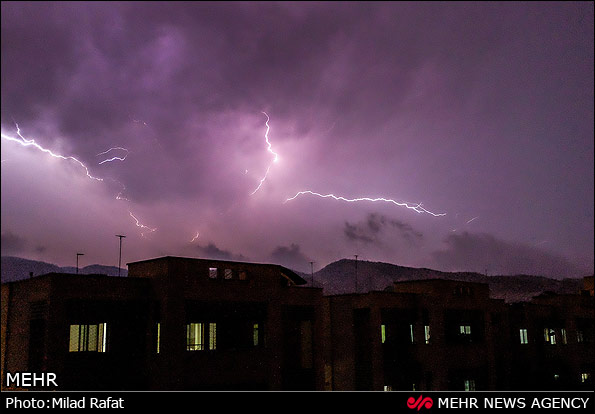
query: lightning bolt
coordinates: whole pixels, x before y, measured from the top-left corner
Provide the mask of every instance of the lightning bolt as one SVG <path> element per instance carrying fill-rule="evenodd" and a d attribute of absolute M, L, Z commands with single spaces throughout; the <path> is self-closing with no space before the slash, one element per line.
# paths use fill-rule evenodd
<path fill-rule="evenodd" d="M 91 179 L 99 181 L 103 181 L 102 178 L 95 177 L 91 175 L 87 166 L 82 162 L 76 158 L 72 156 L 66 156 L 59 154 L 57 154 L 50 150 L 43 147 L 37 143 L 32 139 L 27 139 L 22 136 L 19 126 L 15 123 L 17 131 L 18 138 L 6 135 L 3 133 L 1 133 L 1 138 L 10 141 L 15 142 L 25 147 L 33 147 L 40 151 L 50 155 L 55 158 L 66 160 L 71 160 L 83 167 L 85 171 L 87 176 Z"/>
<path fill-rule="evenodd" d="M 2 132 L 1 134 L 1 138 L 11 142 L 15 142 L 24 147 L 32 147 L 55 158 L 73 161 L 80 165 L 85 171 L 88 178 L 98 181 L 104 181 L 104 179 L 91 175 L 88 167 L 81 161 L 75 157 L 71 156 L 66 156 L 55 153 L 51 150 L 43 147 L 31 139 L 24 138 L 21 132 L 19 125 L 15 122 L 17 137 L 7 135 Z M 115 157 L 109 160 L 105 160 L 99 164 L 117 159 L 124 160 L 130 151 L 122 147 L 113 147 L 97 155 L 103 155 L 113 150 L 123 150 L 127 152 L 126 156 L 123 158 Z M 135 220 L 137 228 L 138 227 L 149 230 L 149 232 L 153 232 L 157 230 L 156 228 L 152 228 L 140 223 L 138 219 L 129 211 L 130 216 Z M 122 183 L 116 180 L 113 180 L 122 186 L 122 190 L 117 194 L 116 199 L 121 200 L 130 201 L 121 195 L 126 188 Z M 144 236 L 143 231 L 140 236 Z"/>
<path fill-rule="evenodd" d="M 116 161 L 116 160 L 123 161 L 126 159 L 129 153 L 129 150 L 125 148 L 121 147 L 113 147 L 109 149 L 96 155 L 97 156 L 104 155 L 112 151 L 121 150 L 119 151 L 124 151 L 127 153 L 122 157 L 115 156 L 113 157 L 99 162 L 99 165 L 109 162 Z"/>
<path fill-rule="evenodd" d="M 195 233 L 197 234 L 191 239 L 193 240 L 190 240 L 190 243 L 194 242 L 195 240 L 199 238 L 199 232 Z"/>
<path fill-rule="evenodd" d="M 472 222 L 478 218 L 480 217 L 478 216 L 476 217 L 475 217 L 467 221 L 466 224 L 468 224 Z"/>
<path fill-rule="evenodd" d="M 136 226 L 142 229 L 147 229 L 149 233 L 151 233 L 157 230 L 157 228 L 151 228 L 141 223 L 140 222 L 137 217 L 133 216 L 135 215 L 130 211 L 129 210 L 129 215 L 135 220 L 136 224 Z M 141 232 L 141 236 L 144 237 L 145 233 L 143 232 Z"/>
<path fill-rule="evenodd" d="M 414 204 L 410 203 L 398 202 L 394 200 L 385 198 L 373 198 L 365 197 L 350 199 L 341 196 L 337 196 L 333 194 L 322 194 L 318 193 L 309 190 L 301 191 L 292 197 L 285 200 L 285 203 L 293 200 L 299 196 L 307 194 L 313 195 L 322 198 L 331 198 L 339 201 L 352 202 L 359 202 L 363 201 L 376 202 L 382 202 L 391 203 L 404 208 L 410 209 L 418 213 L 425 213 L 437 217 L 446 215 L 446 213 L 435 213 L 428 210 L 423 207 L 421 203 Z"/>
<path fill-rule="evenodd" d="M 270 119 L 267 113 L 262 112 L 267 118 L 265 124 L 267 128 L 265 134 L 265 139 L 267 146 L 267 151 L 274 155 L 274 158 L 267 168 L 266 173 L 260 181 L 257 187 L 251 194 L 252 195 L 256 193 L 261 187 L 268 175 L 272 164 L 278 162 L 279 156 L 277 153 L 272 150 L 272 146 L 269 140 L 268 135 L 270 128 L 269 123 L 268 123 Z"/>

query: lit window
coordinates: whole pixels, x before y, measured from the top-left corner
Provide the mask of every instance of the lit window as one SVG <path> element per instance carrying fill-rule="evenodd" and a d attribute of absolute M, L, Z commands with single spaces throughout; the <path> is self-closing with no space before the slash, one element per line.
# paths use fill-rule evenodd
<path fill-rule="evenodd" d="M 461 325 L 460 328 L 460 334 L 463 335 L 470 335 L 471 333 L 471 326 L 467 325 Z"/>
<path fill-rule="evenodd" d="M 384 343 L 385 343 L 386 339 L 386 327 L 383 323 L 381 326 L 381 342 Z"/>
<path fill-rule="evenodd" d="M 217 277 L 218 269 L 216 268 L 209 268 L 209 278 L 214 279 L 218 278 Z"/>
<path fill-rule="evenodd" d="M 581 382 L 584 383 L 589 381 L 591 376 L 590 373 L 581 373 Z"/>
<path fill-rule="evenodd" d="M 410 340 L 413 345 L 414 342 L 414 333 L 413 326 L 414 325 L 410 324 Z"/>
<path fill-rule="evenodd" d="M 243 270 L 240 270 L 238 276 L 239 280 L 247 280 L 247 272 Z"/>
<path fill-rule="evenodd" d="M 467 391 L 475 391 L 476 389 L 475 380 L 471 379 L 468 379 L 464 380 L 464 390 Z"/>
<path fill-rule="evenodd" d="M 216 323 L 191 323 L 187 325 L 187 351 L 201 351 L 207 349 L 207 343 L 209 350 L 216 350 Z"/>
<path fill-rule="evenodd" d="M 224 279 L 232 279 L 233 274 L 232 269 L 225 269 L 224 272 Z"/>
<path fill-rule="evenodd" d="M 253 344 L 255 347 L 259 345 L 259 325 L 258 323 L 254 323 L 253 326 Z"/>
<path fill-rule="evenodd" d="M 523 344 L 528 344 L 528 330 L 523 328 L 519 330 L 520 336 L 520 343 Z"/>
<path fill-rule="evenodd" d="M 89 325 L 70 325 L 70 331 L 69 352 L 106 352 L 107 348 L 107 323 L 99 323 L 101 324 Z"/>
<path fill-rule="evenodd" d="M 429 325 L 425 325 L 424 328 L 424 336 L 425 342 L 426 344 L 430 344 L 430 337 L 431 339 L 430 331 L 430 327 Z"/>
<path fill-rule="evenodd" d="M 215 350 L 216 348 L 216 323 L 209 323 L 209 350 Z"/>
<path fill-rule="evenodd" d="M 156 334 L 156 353 L 160 353 L 160 323 L 157 323 Z"/>
<path fill-rule="evenodd" d="M 562 344 L 567 344 L 567 336 L 566 329 L 562 328 L 561 330 L 561 334 Z"/>
<path fill-rule="evenodd" d="M 392 391 L 392 386 L 388 385 L 385 385 L 384 387 L 384 391 Z"/>
<path fill-rule="evenodd" d="M 544 331 L 544 338 L 545 342 L 547 342 L 553 345 L 555 345 L 557 341 L 556 342 L 556 337 L 555 332 L 553 329 L 545 328 Z"/>

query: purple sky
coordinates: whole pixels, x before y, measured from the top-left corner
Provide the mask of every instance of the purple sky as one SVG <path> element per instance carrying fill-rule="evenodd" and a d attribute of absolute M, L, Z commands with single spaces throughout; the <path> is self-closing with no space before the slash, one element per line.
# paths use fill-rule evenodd
<path fill-rule="evenodd" d="M 85 253 L 79 264 L 118 264 L 118 234 L 124 234 L 122 262 L 168 255 L 280 263 L 306 272 L 342 258 L 354 258 L 450 271 L 466 270 L 499 274 L 529 273 L 550 276 L 581 276 L 594 271 L 594 19 L 592 2 L 501 3 L 172 3 L 43 3 L 1 2 L 2 253 L 74 266 L 77 252 Z M 304 194 L 287 201 L 301 191 L 355 198 L 383 198 L 422 207 L 440 216 L 383 201 L 344 201 Z"/>

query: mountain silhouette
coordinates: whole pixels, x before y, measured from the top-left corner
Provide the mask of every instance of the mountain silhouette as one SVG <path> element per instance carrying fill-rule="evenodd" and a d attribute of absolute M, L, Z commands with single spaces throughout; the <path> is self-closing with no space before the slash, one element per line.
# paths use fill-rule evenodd
<path fill-rule="evenodd" d="M 553 279 L 541 276 L 525 275 L 488 276 L 483 274 L 472 272 L 445 272 L 424 268 L 414 268 L 401 266 L 388 263 L 357 260 L 343 259 L 332 263 L 313 274 L 299 273 L 309 283 L 305 286 L 312 286 L 312 278 L 315 286 L 322 288 L 325 295 L 357 293 L 364 293 L 370 291 L 391 290 L 394 282 L 415 280 L 438 279 L 443 279 L 482 283 L 487 283 L 490 288 L 491 298 L 502 299 L 509 303 L 526 301 L 545 292 L 552 292 L 560 294 L 574 294 L 579 292 L 584 284 L 582 278 Z"/>
<path fill-rule="evenodd" d="M 415 280 L 442 279 L 486 283 L 490 286 L 490 296 L 510 303 L 528 301 L 533 297 L 548 292 L 563 294 L 574 294 L 580 292 L 584 281 L 580 278 L 553 279 L 541 276 L 523 275 L 489 276 L 473 272 L 446 272 L 425 268 L 415 268 L 380 262 L 344 259 L 332 263 L 313 274 L 298 272 L 308 283 L 303 287 L 312 286 L 312 277 L 314 281 L 314 287 L 322 288 L 325 295 L 364 293 L 371 291 L 391 291 L 394 282 Z M 1 281 L 8 282 L 29 278 L 31 273 L 35 276 L 53 272 L 62 273 L 76 273 L 76 267 L 60 267 L 54 264 L 10 256 L 1 256 Z M 95 264 L 79 268 L 79 274 L 101 274 L 118 277 L 118 267 Z M 127 276 L 127 269 L 121 269 L 121 276 Z"/>
<path fill-rule="evenodd" d="M 76 273 L 76 267 L 66 266 L 68 267 L 61 267 L 54 264 L 11 256 L 1 256 L 1 282 L 7 282 L 25 279 L 31 276 L 38 276 L 44 274 L 53 272 L 60 273 Z M 118 276 L 118 267 L 94 264 L 83 267 L 79 267 L 79 274 L 102 274 L 110 276 Z M 127 269 L 121 269 L 120 276 L 127 276 Z"/>

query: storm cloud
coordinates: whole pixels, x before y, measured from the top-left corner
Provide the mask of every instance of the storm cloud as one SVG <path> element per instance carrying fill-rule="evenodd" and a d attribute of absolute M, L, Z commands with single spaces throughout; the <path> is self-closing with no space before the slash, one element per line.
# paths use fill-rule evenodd
<path fill-rule="evenodd" d="M 439 268 L 451 271 L 472 271 L 494 275 L 512 275 L 533 274 L 556 278 L 571 277 L 581 273 L 581 269 L 574 265 L 564 258 L 536 247 L 518 243 L 506 242 L 488 234 L 472 234 L 465 232 L 461 234 L 449 235 L 444 241 L 446 248 L 433 253 L 434 264 Z M 587 269 L 582 269 L 586 276 Z"/>
<path fill-rule="evenodd" d="M 28 249 L 29 258 L 70 265 L 75 253 L 82 250 L 91 262 L 113 264 L 118 252 L 116 234 L 126 234 L 123 261 L 143 260 L 163 253 L 207 255 L 263 261 L 285 258 L 290 263 L 316 261 L 318 266 L 358 253 L 370 259 L 406 265 L 427 266 L 453 229 L 491 235 L 504 244 L 530 245 L 532 240 L 548 240 L 548 251 L 581 268 L 593 269 L 593 163 L 593 3 L 541 3 L 259 2 L 1 2 L 2 231 L 45 249 Z M 342 201 L 312 194 L 376 198 L 399 202 Z M 460 248 L 451 247 L 436 263 L 455 266 Z M 403 207 L 403 202 L 440 214 L 435 216 Z M 199 232 L 200 249 L 188 242 Z M 542 271 L 538 261 L 530 260 L 533 269 Z"/>

